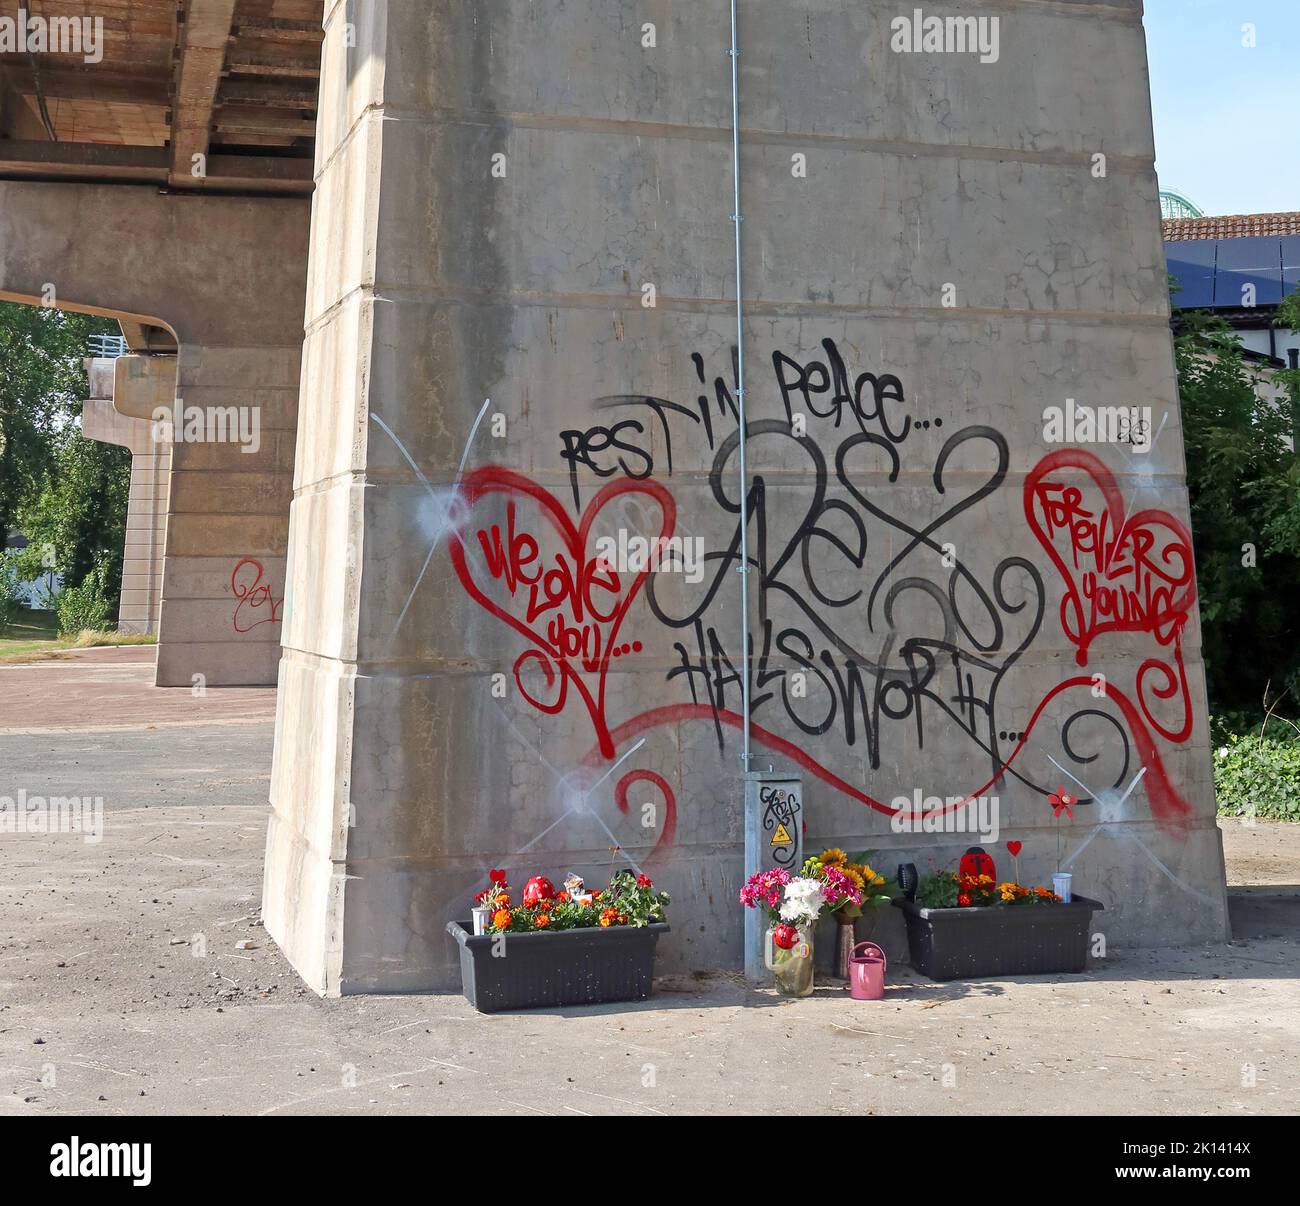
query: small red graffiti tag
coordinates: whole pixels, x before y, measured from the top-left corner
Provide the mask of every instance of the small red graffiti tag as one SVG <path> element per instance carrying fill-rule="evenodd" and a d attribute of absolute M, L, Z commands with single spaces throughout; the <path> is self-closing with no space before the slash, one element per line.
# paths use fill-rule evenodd
<path fill-rule="evenodd" d="M 231 591 L 239 601 L 232 620 L 234 631 L 243 634 L 264 623 L 279 623 L 283 599 L 278 601 L 273 598 L 271 586 L 263 581 L 265 570 L 261 562 L 253 558 L 244 558 L 236 564 L 231 576 Z M 254 619 L 251 612 L 266 607 L 266 613 Z"/>
<path fill-rule="evenodd" d="M 469 472 L 462 481 L 459 494 L 468 510 L 490 494 L 506 497 L 505 529 L 498 522 L 479 527 L 473 565 L 458 531 L 449 538 L 449 555 L 464 589 L 485 609 L 524 636 L 533 645 L 518 656 L 513 667 L 517 685 L 531 705 L 550 715 L 564 709 L 570 685 L 579 693 L 593 722 L 603 756 L 613 758 L 614 750 L 605 717 L 605 683 L 610 659 L 623 651 L 618 642 L 620 627 L 649 570 L 623 576 L 588 553 L 588 537 L 599 512 L 613 499 L 624 494 L 645 494 L 661 506 L 663 538 L 671 536 L 675 522 L 675 503 L 670 493 L 658 483 L 625 479 L 605 485 L 586 508 L 577 527 L 547 489 L 516 471 L 488 466 Z M 555 697 L 540 699 L 524 681 L 523 670 L 533 662 Z M 547 526 L 559 540 L 561 548 L 545 556 L 542 543 Z M 520 504 L 527 504 L 537 517 L 520 518 Z M 502 585 L 507 596 L 499 601 L 489 595 Z"/>
<path fill-rule="evenodd" d="M 1183 742 L 1191 735 L 1192 711 L 1180 640 L 1197 596 L 1191 536 L 1185 525 L 1165 511 L 1151 508 L 1129 514 L 1113 474 L 1096 455 L 1068 448 L 1045 457 L 1025 479 L 1024 506 L 1027 522 L 1064 578 L 1065 588 L 1059 615 L 1065 635 L 1076 647 L 1076 663 L 1087 665 L 1089 647 L 1098 636 L 1111 632 L 1146 632 L 1161 646 L 1172 647 L 1172 665 L 1159 656 L 1146 659 L 1137 672 L 1138 701 L 1147 719 L 1166 739 Z M 1155 715 L 1148 698 L 1181 700 L 1181 716 L 1169 726 Z M 1085 475 L 1083 482 L 1063 479 L 1070 470 Z"/>

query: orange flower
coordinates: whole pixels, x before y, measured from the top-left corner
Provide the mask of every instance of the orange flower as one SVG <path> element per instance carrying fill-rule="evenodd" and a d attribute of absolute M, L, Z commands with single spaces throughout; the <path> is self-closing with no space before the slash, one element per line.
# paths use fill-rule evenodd
<path fill-rule="evenodd" d="M 499 929 L 504 929 L 508 927 L 510 923 L 510 914 L 508 909 L 501 908 L 494 913 L 492 919 L 493 926 Z"/>
<path fill-rule="evenodd" d="M 567 903 L 569 899 L 567 892 L 562 890 L 557 895 L 555 899 L 557 903 Z"/>
<path fill-rule="evenodd" d="M 549 913 L 541 910 L 534 919 L 534 924 L 540 928 L 544 928 L 550 924 L 551 919 Z"/>
<path fill-rule="evenodd" d="M 626 925 L 628 922 L 628 918 L 626 914 L 619 914 L 617 919 L 619 925 Z"/>

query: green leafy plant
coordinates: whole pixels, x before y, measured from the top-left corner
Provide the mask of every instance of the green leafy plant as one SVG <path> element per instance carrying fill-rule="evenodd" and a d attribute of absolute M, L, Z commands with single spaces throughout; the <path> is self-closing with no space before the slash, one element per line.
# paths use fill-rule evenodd
<path fill-rule="evenodd" d="M 927 875 L 918 886 L 916 902 L 926 908 L 949 908 L 1018 907 L 1059 903 L 1061 898 L 1045 887 L 1026 886 L 1008 881 L 999 884 L 989 875 L 965 875 L 949 870 L 940 870 Z"/>
<path fill-rule="evenodd" d="M 61 635 L 74 636 L 84 630 L 103 630 L 111 627 L 114 607 L 105 590 L 105 564 L 100 560 L 79 585 L 63 588 L 57 599 L 58 626 Z"/>
<path fill-rule="evenodd" d="M 1238 335 L 1223 319 L 1200 312 L 1180 311 L 1176 316 L 1174 345 L 1186 451 L 1186 464 L 1208 691 L 1215 711 L 1255 711 L 1270 678 L 1277 692 L 1286 694 L 1292 710 L 1300 704 L 1300 460 L 1291 446 L 1299 375 L 1274 374 L 1271 381 L 1246 356 Z M 1242 648 L 1269 649 L 1268 658 L 1242 658 Z M 1277 383 L 1292 391 L 1291 404 L 1275 397 Z M 1294 296 L 1284 303 L 1284 312 L 1300 311 Z"/>
<path fill-rule="evenodd" d="M 953 871 L 934 871 L 921 880 L 916 893 L 916 902 L 925 908 L 955 908 L 958 904 L 958 877 Z"/>
<path fill-rule="evenodd" d="M 1256 731 L 1244 734 L 1230 733 L 1214 752 L 1213 760 L 1218 809 L 1220 815 L 1300 822 L 1300 738 L 1293 733 L 1290 737 L 1265 736 Z"/>
<path fill-rule="evenodd" d="M 18 575 L 10 557 L 0 551 L 0 635 L 4 635 L 25 609 Z"/>
<path fill-rule="evenodd" d="M 628 918 L 627 924 L 639 929 L 651 923 L 665 922 L 665 906 L 671 902 L 667 892 L 656 891 L 651 880 L 643 874 L 639 875 L 629 870 L 615 872 L 611 877 L 607 890 L 603 895 L 608 907 L 616 910 L 619 916 Z"/>

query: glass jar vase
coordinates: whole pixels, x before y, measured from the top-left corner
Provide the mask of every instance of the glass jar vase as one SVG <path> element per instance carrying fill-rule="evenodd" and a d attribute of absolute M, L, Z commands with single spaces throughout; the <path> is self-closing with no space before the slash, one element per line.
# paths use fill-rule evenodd
<path fill-rule="evenodd" d="M 812 995 L 814 985 L 813 938 L 812 925 L 796 927 L 796 940 L 788 950 L 775 943 L 776 927 L 770 927 L 766 930 L 764 940 L 764 959 L 766 967 L 774 973 L 778 991 L 783 995 L 801 997 Z"/>

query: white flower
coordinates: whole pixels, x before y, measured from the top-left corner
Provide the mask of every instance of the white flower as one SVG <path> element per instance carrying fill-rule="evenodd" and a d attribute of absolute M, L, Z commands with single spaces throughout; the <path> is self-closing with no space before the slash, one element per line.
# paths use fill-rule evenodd
<path fill-rule="evenodd" d="M 782 919 L 789 922 L 812 921 L 819 916 L 824 902 L 821 881 L 807 877 L 795 877 L 784 888 L 784 900 L 779 912 Z"/>

